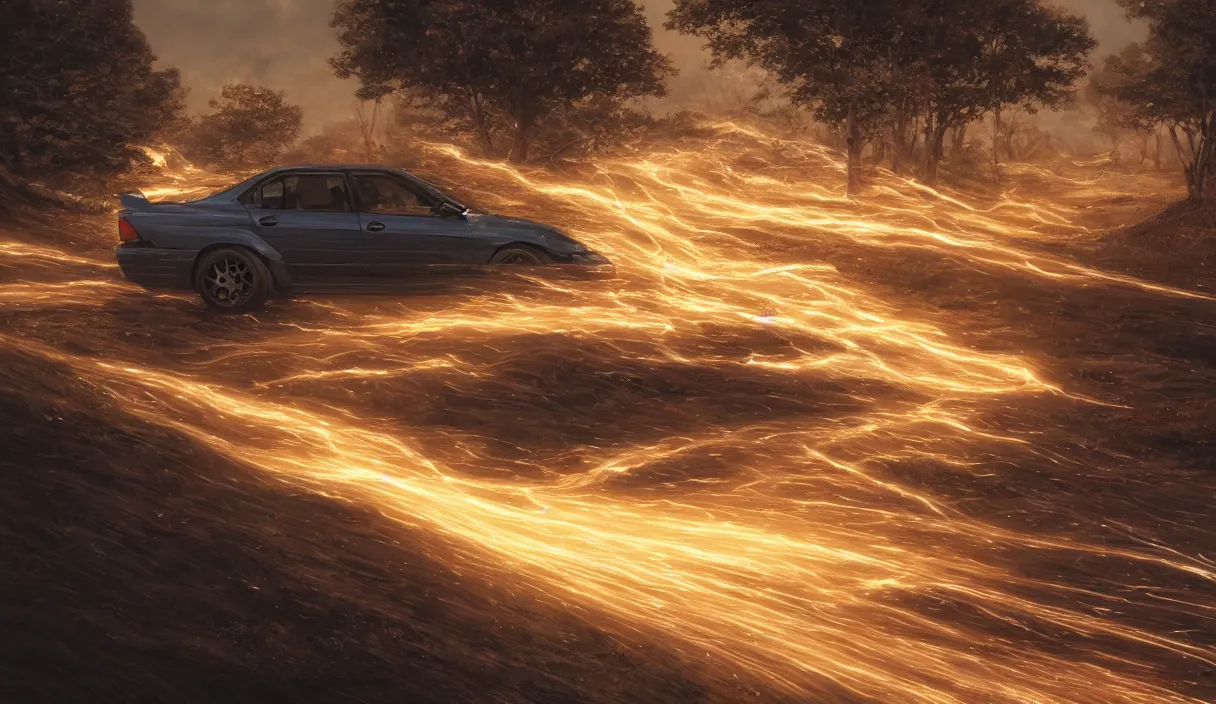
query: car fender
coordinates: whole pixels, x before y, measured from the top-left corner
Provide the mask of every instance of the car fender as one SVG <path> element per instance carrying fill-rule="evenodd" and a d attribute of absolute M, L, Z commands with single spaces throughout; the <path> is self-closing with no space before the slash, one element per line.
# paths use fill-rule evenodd
<path fill-rule="evenodd" d="M 253 251 L 262 258 L 274 278 L 276 288 L 286 291 L 293 283 L 281 254 L 252 231 L 233 228 L 211 233 L 205 246 L 199 249 L 195 257 L 195 264 L 208 251 L 224 247 L 243 247 Z M 192 279 L 191 286 L 196 283 Z"/>
<path fill-rule="evenodd" d="M 159 248 L 185 250 L 197 252 L 215 245 L 238 245 L 251 249 L 268 261 L 281 261 L 283 256 L 256 233 L 251 216 L 242 206 L 222 207 L 185 204 L 161 204 L 149 209 L 126 209 L 119 215 L 129 221 L 142 239 Z"/>
<path fill-rule="evenodd" d="M 247 248 L 260 256 L 270 269 L 279 288 L 285 288 L 291 284 L 281 253 L 259 236 L 255 229 L 250 213 L 240 204 L 191 203 L 187 204 L 152 204 L 148 207 L 133 199 L 125 199 L 119 216 L 129 221 L 138 233 L 141 240 L 150 244 L 165 256 L 174 251 L 182 253 L 195 263 L 203 252 L 223 246 L 237 246 Z"/>
<path fill-rule="evenodd" d="M 252 230 L 234 229 L 236 228 L 210 232 L 203 247 L 199 247 L 199 251 L 214 249 L 221 246 L 239 246 L 252 250 L 269 263 L 284 260 L 281 254 Z"/>
<path fill-rule="evenodd" d="M 474 236 L 476 260 L 480 263 L 488 263 L 495 253 L 505 246 L 513 244 L 523 244 L 539 248 L 555 260 L 560 261 L 568 260 L 572 253 L 586 251 L 585 247 L 556 228 L 532 221 L 495 215 L 471 214 L 467 216 Z"/>

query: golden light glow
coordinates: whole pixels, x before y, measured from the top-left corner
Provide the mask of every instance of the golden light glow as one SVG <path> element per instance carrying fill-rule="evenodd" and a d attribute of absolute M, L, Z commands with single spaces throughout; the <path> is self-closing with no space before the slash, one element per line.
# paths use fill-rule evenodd
<path fill-rule="evenodd" d="M 393 520 L 442 532 L 471 547 L 446 558 L 489 581 L 500 564 L 518 571 L 532 586 L 644 638 L 663 637 L 691 658 L 704 655 L 811 700 L 829 689 L 890 702 L 1199 702 L 1152 674 L 1156 653 L 1216 665 L 1216 652 L 1188 636 L 1109 617 L 1137 595 L 1021 570 L 1017 556 L 1069 561 L 1110 559 L 1205 583 L 1216 581 L 1211 561 L 1149 542 L 1137 547 L 1100 544 L 1065 531 L 1031 531 L 968 511 L 943 492 L 890 470 L 921 461 L 960 481 L 1017 481 L 1020 461 L 1032 461 L 1065 475 L 1094 469 L 1041 439 L 1033 417 L 1007 428 L 990 421 L 988 412 L 1047 399 L 1092 404 L 1025 355 L 963 342 L 972 330 L 935 309 L 826 263 L 853 252 L 905 250 L 986 277 L 1023 277 L 1039 286 L 1128 286 L 1160 297 L 1211 297 L 1092 268 L 1042 248 L 1042 243 L 1090 237 L 1077 204 L 1110 201 L 1157 183 L 1152 176 L 1096 176 L 1085 163 L 1023 177 L 1053 180 L 1051 198 L 1021 199 L 1017 180 L 988 202 L 880 173 L 865 197 L 845 199 L 839 157 L 822 147 L 783 141 L 751 128 L 723 122 L 710 144 L 599 161 L 594 174 L 577 179 L 472 159 L 450 146 L 432 145 L 427 162 L 492 209 L 509 209 L 557 224 L 618 263 L 618 279 L 572 281 L 526 276 L 434 297 L 318 299 L 265 315 L 239 335 L 205 338 L 199 355 L 90 356 L 62 351 L 52 341 L 4 335 L 0 344 L 67 365 L 130 414 L 177 431 L 287 483 L 375 509 Z M 591 391 L 666 408 L 672 427 L 651 414 L 627 435 L 604 432 L 603 442 L 494 448 L 511 427 L 529 428 L 529 414 L 567 412 L 510 405 L 541 402 L 551 366 L 566 362 L 584 366 Z M 423 402 L 433 393 L 502 404 L 498 428 L 483 433 L 409 422 L 357 397 L 380 392 Z M 754 405 L 677 428 L 697 394 L 662 396 L 644 385 L 648 369 L 708 394 L 718 385 L 746 384 L 733 403 Z M 0 286 L 0 312 L 23 302 L 126 286 L 102 279 Z M 1156 583 L 1151 607 L 1179 610 L 1210 622 L 1214 608 Z M 599 422 L 583 406 L 569 422 L 590 434 Z M 15 244 L 0 248 L 0 262 L 31 253 Z M 610 424 L 623 416 L 604 406 Z"/>

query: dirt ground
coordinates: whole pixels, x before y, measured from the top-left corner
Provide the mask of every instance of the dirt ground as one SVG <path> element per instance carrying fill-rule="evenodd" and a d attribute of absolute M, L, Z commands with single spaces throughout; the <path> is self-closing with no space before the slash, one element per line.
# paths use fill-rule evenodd
<path fill-rule="evenodd" d="M 444 161 L 453 181 L 488 206 L 557 223 L 611 253 L 623 272 L 609 283 L 494 277 L 371 295 L 324 294 L 273 302 L 263 314 L 233 318 L 208 313 L 190 293 L 148 293 L 124 283 L 112 263 L 113 216 L 17 216 L 0 230 L 0 701 L 649 702 L 955 701 L 1204 702 L 1216 697 L 1216 292 L 1211 211 L 1163 210 L 1176 194 L 1162 179 L 1062 171 L 1053 193 L 1037 172 L 1016 173 L 999 197 L 908 196 L 879 181 L 870 200 L 852 204 L 818 190 L 832 172 L 816 155 L 726 135 L 703 176 L 676 150 L 664 161 L 611 164 L 588 184 Z"/>

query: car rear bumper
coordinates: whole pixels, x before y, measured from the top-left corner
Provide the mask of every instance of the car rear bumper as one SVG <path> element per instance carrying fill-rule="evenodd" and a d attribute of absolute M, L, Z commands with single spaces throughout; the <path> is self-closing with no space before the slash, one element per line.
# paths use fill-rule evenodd
<path fill-rule="evenodd" d="M 191 276 L 193 264 L 197 253 L 191 250 L 166 249 L 149 246 L 139 242 L 120 244 L 114 251 L 120 268 L 125 278 L 133 283 L 149 288 L 163 288 L 188 289 L 192 287 Z"/>

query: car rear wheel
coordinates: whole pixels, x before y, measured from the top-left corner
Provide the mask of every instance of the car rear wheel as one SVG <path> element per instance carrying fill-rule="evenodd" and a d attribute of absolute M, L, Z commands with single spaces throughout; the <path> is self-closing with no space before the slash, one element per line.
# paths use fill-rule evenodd
<path fill-rule="evenodd" d="M 263 305 L 270 294 L 272 287 L 271 274 L 263 262 L 251 251 L 235 248 L 220 248 L 207 253 L 198 263 L 195 277 L 198 291 L 206 304 L 214 310 L 231 313 L 241 313 L 256 309 Z"/>
<path fill-rule="evenodd" d="M 539 266 L 550 264 L 552 260 L 542 251 L 527 246 L 508 246 L 497 252 L 489 263 L 496 265 Z"/>

